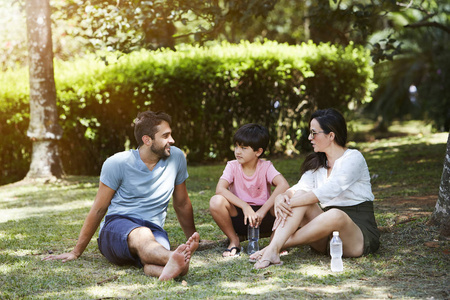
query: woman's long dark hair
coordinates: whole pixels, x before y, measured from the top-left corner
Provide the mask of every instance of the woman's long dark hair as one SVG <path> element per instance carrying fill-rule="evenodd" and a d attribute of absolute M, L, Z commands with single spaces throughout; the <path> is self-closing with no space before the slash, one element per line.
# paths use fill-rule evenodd
<path fill-rule="evenodd" d="M 335 135 L 335 140 L 338 145 L 345 147 L 347 140 L 347 129 L 346 122 L 344 118 L 340 112 L 332 108 L 327 109 L 319 110 L 314 112 L 311 116 L 309 125 L 314 118 L 318 122 L 324 133 L 328 134 L 333 131 Z M 323 167 L 328 169 L 327 162 L 326 154 L 322 152 L 315 152 L 308 154 L 303 163 L 301 169 L 301 175 L 310 170 L 316 170 Z"/>

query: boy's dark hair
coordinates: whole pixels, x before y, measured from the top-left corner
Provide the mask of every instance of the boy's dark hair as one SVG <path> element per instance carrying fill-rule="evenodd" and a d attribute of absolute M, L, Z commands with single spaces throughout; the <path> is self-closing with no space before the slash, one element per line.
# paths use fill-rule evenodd
<path fill-rule="evenodd" d="M 250 123 L 242 126 L 238 129 L 234 135 L 233 140 L 233 145 L 237 145 L 250 146 L 255 152 L 261 147 L 264 153 L 269 143 L 269 133 L 267 129 L 263 126 L 254 123 Z"/>
<path fill-rule="evenodd" d="M 134 134 L 137 142 L 140 147 L 143 143 L 142 138 L 145 135 L 147 135 L 153 139 L 154 139 L 157 131 L 157 126 L 161 124 L 164 120 L 170 124 L 171 124 L 171 117 L 167 114 L 163 112 L 158 112 L 146 111 L 138 114 L 135 120 L 134 125 Z"/>

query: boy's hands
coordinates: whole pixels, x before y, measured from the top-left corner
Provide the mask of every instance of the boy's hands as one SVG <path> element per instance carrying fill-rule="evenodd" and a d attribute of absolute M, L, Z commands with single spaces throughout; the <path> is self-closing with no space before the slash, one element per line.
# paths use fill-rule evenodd
<path fill-rule="evenodd" d="M 262 212 L 262 208 L 260 208 L 260 209 L 256 211 L 257 217 L 258 215 L 257 223 L 257 227 L 261 225 L 262 221 L 264 218 L 267 212 Z"/>
<path fill-rule="evenodd" d="M 244 216 L 244 224 L 246 225 L 248 224 L 253 227 L 257 227 L 263 219 L 259 220 L 259 216 L 258 215 L 253 209 L 250 205 L 246 205 L 243 210 Z M 248 219 L 248 223 L 247 221 Z"/>

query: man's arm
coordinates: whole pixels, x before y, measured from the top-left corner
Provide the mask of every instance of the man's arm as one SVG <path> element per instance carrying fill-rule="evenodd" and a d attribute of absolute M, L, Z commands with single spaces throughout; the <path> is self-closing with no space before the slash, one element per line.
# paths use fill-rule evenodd
<path fill-rule="evenodd" d="M 173 194 L 173 206 L 180 224 L 186 237 L 187 238 L 191 237 L 196 231 L 193 214 L 193 209 L 187 190 L 185 182 L 175 186 Z"/>
<path fill-rule="evenodd" d="M 100 182 L 98 191 L 94 202 L 86 218 L 82 228 L 79 235 L 77 243 L 75 247 L 71 252 L 58 255 L 51 255 L 44 258 L 43 260 L 61 260 L 64 262 L 76 259 L 83 253 L 90 241 L 92 237 L 95 233 L 110 204 L 115 191 L 104 184 Z"/>

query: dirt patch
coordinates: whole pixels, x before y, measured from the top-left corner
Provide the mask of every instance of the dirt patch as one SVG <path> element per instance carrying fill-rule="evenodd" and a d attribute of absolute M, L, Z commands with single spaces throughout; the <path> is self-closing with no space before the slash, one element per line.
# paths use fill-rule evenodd
<path fill-rule="evenodd" d="M 391 197 L 387 198 L 382 201 L 376 202 L 375 209 L 384 213 L 392 213 L 396 215 L 389 225 L 381 226 L 380 229 L 383 232 L 391 231 L 397 225 L 402 224 L 424 218 L 429 218 L 433 211 L 439 195 L 433 194 L 428 195 L 410 196 L 405 198 Z"/>

